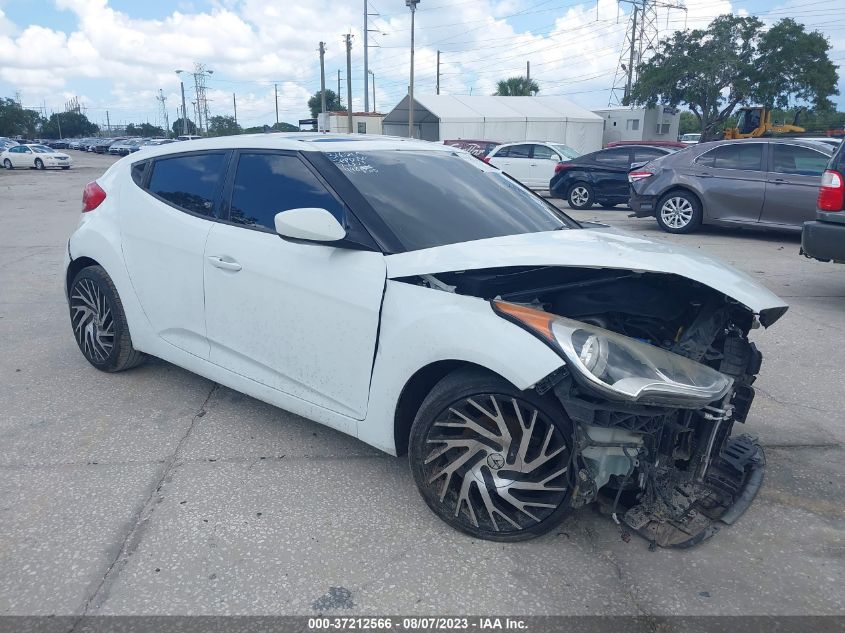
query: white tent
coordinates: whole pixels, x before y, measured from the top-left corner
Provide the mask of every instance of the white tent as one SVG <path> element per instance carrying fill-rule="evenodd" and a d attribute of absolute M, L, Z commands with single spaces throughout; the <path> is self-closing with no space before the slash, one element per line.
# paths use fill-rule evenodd
<path fill-rule="evenodd" d="M 602 148 L 603 121 L 602 117 L 576 105 L 561 96 L 527 96 L 523 97 L 497 96 L 415 95 L 414 120 L 415 136 L 424 140 L 435 141 L 455 139 L 484 140 L 507 142 L 529 140 L 565 143 L 583 154 Z M 409 97 L 406 96 L 383 120 L 383 134 L 408 137 Z"/>

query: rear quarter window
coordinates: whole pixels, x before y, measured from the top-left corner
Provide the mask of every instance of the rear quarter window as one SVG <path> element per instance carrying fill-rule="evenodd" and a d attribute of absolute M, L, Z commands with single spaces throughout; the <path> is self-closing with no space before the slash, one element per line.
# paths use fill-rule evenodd
<path fill-rule="evenodd" d="M 147 189 L 151 193 L 174 206 L 188 212 L 210 217 L 214 216 L 214 202 L 226 166 L 227 152 L 209 152 L 154 159 Z"/>

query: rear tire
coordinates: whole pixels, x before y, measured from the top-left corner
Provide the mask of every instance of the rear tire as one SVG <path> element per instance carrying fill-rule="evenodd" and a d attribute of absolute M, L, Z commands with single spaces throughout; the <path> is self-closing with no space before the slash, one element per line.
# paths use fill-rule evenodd
<path fill-rule="evenodd" d="M 585 182 L 576 182 L 570 189 L 567 198 L 568 203 L 571 208 L 579 209 L 583 210 L 592 207 L 595 201 L 594 193 L 590 185 Z"/>
<path fill-rule="evenodd" d="M 5 159 L 3 164 L 5 168 L 9 170 L 13 170 L 15 168 L 10 160 L 11 159 Z"/>
<path fill-rule="evenodd" d="M 74 336 L 83 355 L 95 368 L 107 372 L 117 372 L 132 368 L 144 361 L 146 355 L 134 349 L 122 304 L 113 282 L 101 266 L 90 266 L 80 271 L 71 284 L 69 292 L 70 319 Z"/>
<path fill-rule="evenodd" d="M 695 195 L 685 191 L 675 190 L 667 193 L 658 202 L 655 215 L 660 228 L 669 233 L 678 234 L 686 234 L 694 232 L 702 222 L 703 216 L 701 203 Z"/>
<path fill-rule="evenodd" d="M 500 377 L 481 369 L 458 369 L 435 385 L 418 410 L 409 438 L 409 462 L 416 484 L 427 505 L 447 524 L 474 537 L 496 541 L 521 541 L 544 534 L 559 524 L 569 512 L 572 435 L 571 425 L 557 401 L 530 391 L 522 392 Z"/>

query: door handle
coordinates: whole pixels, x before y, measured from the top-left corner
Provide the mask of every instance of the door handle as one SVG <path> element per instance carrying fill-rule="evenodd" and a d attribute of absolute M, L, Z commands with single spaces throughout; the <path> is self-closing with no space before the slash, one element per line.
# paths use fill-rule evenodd
<path fill-rule="evenodd" d="M 711 173 L 705 172 L 697 174 L 696 174 L 698 177 L 703 178 L 711 178 L 713 177 Z"/>
<path fill-rule="evenodd" d="M 531 163 L 530 166 L 533 167 L 537 166 L 537 164 L 535 163 Z"/>
<path fill-rule="evenodd" d="M 236 272 L 241 270 L 242 266 L 237 262 L 229 258 L 218 256 L 209 256 L 208 259 L 211 264 L 216 267 L 225 270 Z"/>
<path fill-rule="evenodd" d="M 778 185 L 787 184 L 791 184 L 790 182 L 784 179 L 779 178 L 772 180 L 773 184 Z"/>

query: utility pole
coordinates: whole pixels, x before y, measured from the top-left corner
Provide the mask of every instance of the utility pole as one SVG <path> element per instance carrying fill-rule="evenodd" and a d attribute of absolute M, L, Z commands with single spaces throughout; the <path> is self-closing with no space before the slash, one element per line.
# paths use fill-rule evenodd
<path fill-rule="evenodd" d="M 233 100 L 234 120 L 236 127 L 237 125 L 237 113 L 236 96 L 234 92 L 233 93 Z"/>
<path fill-rule="evenodd" d="M 414 31 L 415 9 L 420 0 L 406 0 L 406 5 L 411 9 L 411 39 L 410 62 L 409 108 L 409 125 L 408 123 L 409 138 L 414 138 L 414 52 Z"/>
<path fill-rule="evenodd" d="M 373 78 L 372 83 L 373 89 L 372 87 L 373 99 L 373 112 L 377 112 L 376 105 L 376 98 L 375 77 L 374 72 L 370 70 L 369 73 Z"/>
<path fill-rule="evenodd" d="M 345 35 L 346 47 L 346 52 L 347 70 L 346 74 L 347 80 L 347 114 L 348 130 L 349 134 L 354 133 L 353 127 L 352 104 L 352 92 L 351 69 L 351 40 L 352 36 L 351 33 Z"/>
<path fill-rule="evenodd" d="M 278 97 L 277 84 L 274 84 L 275 104 L 276 124 L 280 123 L 279 122 L 278 103 Z"/>
<path fill-rule="evenodd" d="M 180 83 L 181 92 L 182 108 L 182 132 L 183 136 L 188 134 L 187 127 L 187 121 L 186 104 L 184 84 L 181 80 Z"/>
<path fill-rule="evenodd" d="M 337 95 L 338 101 L 340 104 L 341 96 L 341 71 L 342 70 L 338 69 L 337 74 Z"/>
<path fill-rule="evenodd" d="M 107 129 L 110 135 L 111 129 L 109 117 L 109 113 L 107 109 L 106 111 Z"/>
<path fill-rule="evenodd" d="M 440 57 L 441 51 L 437 49 L 436 78 L 436 94 L 439 95 L 440 93 Z"/>
<path fill-rule="evenodd" d="M 634 68 L 634 62 L 635 48 L 634 44 L 637 40 L 637 16 L 639 7 L 634 4 L 633 9 L 632 23 L 631 30 L 631 42 L 629 60 L 627 71 L 627 78 L 623 101 L 626 103 L 631 93 Z"/>
<path fill-rule="evenodd" d="M 527 61 L 526 64 L 526 78 L 528 83 L 530 84 L 530 61 Z"/>
<path fill-rule="evenodd" d="M 60 139 L 64 138 L 62 136 L 60 120 L 60 113 L 56 113 L 56 119 L 58 127 L 58 129 L 59 139 Z"/>
<path fill-rule="evenodd" d="M 321 90 L 321 113 L 326 113 L 326 99 L 325 76 L 325 66 L 324 62 L 325 50 L 325 43 L 321 41 L 319 44 L 320 64 Z"/>
<path fill-rule="evenodd" d="M 364 111 L 369 113 L 369 88 L 368 57 L 368 0 L 363 0 L 364 10 L 364 27 L 363 31 L 364 61 Z"/>

